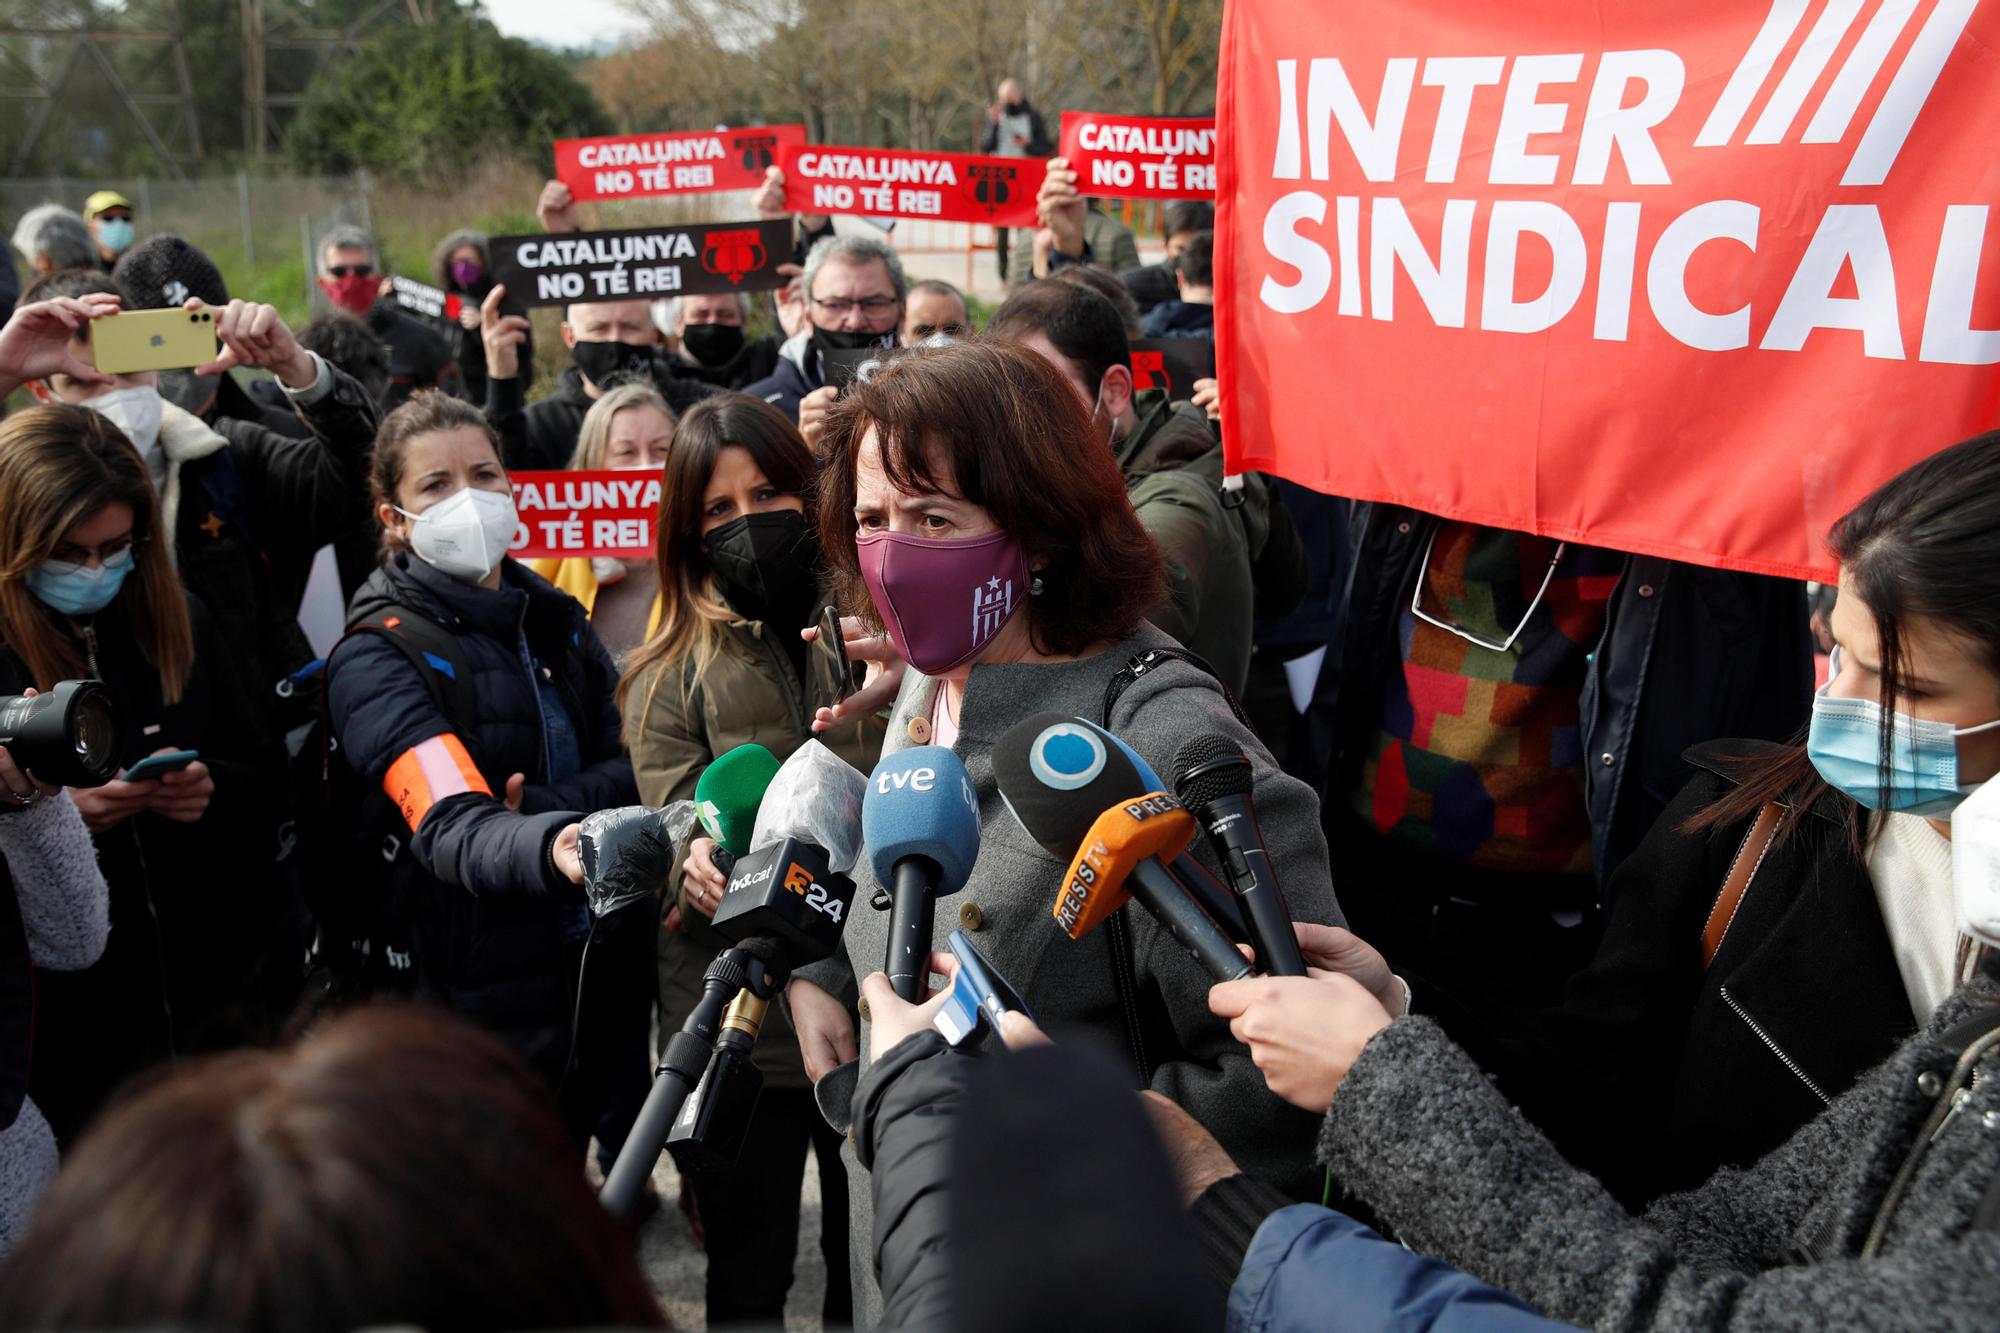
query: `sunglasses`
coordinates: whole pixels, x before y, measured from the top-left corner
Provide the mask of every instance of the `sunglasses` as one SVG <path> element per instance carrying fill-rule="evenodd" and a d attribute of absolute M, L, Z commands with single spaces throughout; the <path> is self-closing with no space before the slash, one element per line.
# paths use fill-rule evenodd
<path fill-rule="evenodd" d="M 329 275 L 335 278 L 345 278 L 349 276 L 368 277 L 374 273 L 373 265 L 333 265 L 328 268 Z"/>

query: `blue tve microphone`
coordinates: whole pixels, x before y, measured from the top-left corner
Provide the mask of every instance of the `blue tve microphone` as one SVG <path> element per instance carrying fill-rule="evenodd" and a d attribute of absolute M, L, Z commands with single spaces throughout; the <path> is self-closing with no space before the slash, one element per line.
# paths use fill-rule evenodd
<path fill-rule="evenodd" d="M 891 913 L 884 968 L 895 993 L 908 1002 L 923 1000 L 931 941 L 934 898 L 961 890 L 978 856 L 980 837 L 977 803 L 968 772 L 952 750 L 933 745 L 905 749 L 882 759 L 870 776 L 862 807 L 863 837 L 877 880 L 891 889 Z"/>

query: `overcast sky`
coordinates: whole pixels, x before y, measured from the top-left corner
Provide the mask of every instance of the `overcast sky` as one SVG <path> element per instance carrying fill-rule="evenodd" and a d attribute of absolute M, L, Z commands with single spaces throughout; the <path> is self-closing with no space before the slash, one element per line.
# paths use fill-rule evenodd
<path fill-rule="evenodd" d="M 615 0 L 485 0 L 485 11 L 502 33 L 562 48 L 613 46 L 620 40 L 643 31 L 643 25 Z"/>

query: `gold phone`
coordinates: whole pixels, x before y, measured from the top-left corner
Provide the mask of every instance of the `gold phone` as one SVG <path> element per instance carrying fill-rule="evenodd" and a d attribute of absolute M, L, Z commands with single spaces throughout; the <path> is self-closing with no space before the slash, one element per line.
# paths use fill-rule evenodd
<path fill-rule="evenodd" d="M 218 357 L 218 343 L 212 310 L 166 309 L 122 312 L 94 320 L 89 326 L 96 370 L 108 374 L 188 368 L 207 364 Z"/>

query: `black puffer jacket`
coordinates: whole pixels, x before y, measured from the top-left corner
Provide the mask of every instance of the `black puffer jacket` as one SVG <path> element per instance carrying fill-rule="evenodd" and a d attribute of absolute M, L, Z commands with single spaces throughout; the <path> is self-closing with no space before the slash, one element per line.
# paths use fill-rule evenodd
<path fill-rule="evenodd" d="M 401 650 L 378 635 L 353 635 L 334 650 L 328 665 L 328 717 L 350 768 L 372 787 L 382 785 L 393 764 L 426 741 L 452 733 L 463 743 L 487 789 L 445 794 L 414 813 L 418 823 L 409 848 L 421 872 L 411 908 L 417 971 L 424 991 L 495 1030 L 553 1079 L 562 1077 L 569 1045 L 572 989 L 564 943 L 579 943 L 588 922 L 582 896 L 552 866 L 550 848 L 561 827 L 589 812 L 637 802 L 630 762 L 622 750 L 613 695 L 618 674 L 578 603 L 511 559 L 504 563 L 501 588 L 489 589 L 454 579 L 404 552 L 388 558 L 350 605 L 350 625 L 397 605 L 416 612 L 457 638 L 456 669 L 471 672 L 477 717 L 455 728 L 436 706 L 422 677 Z M 539 677 L 554 686 L 575 733 L 580 769 L 550 782 Z M 510 774 L 528 778 L 518 815 L 501 801 Z"/>
<path fill-rule="evenodd" d="M 524 378 L 489 378 L 485 412 L 501 437 L 503 461 L 509 470 L 567 469 L 573 456 L 583 420 L 594 401 L 585 390 L 581 371 L 573 364 L 561 373 L 557 390 L 547 398 L 524 407 Z M 655 356 L 653 381 L 676 417 L 701 399 L 717 394 L 718 388 L 677 372 L 664 358 Z"/>

